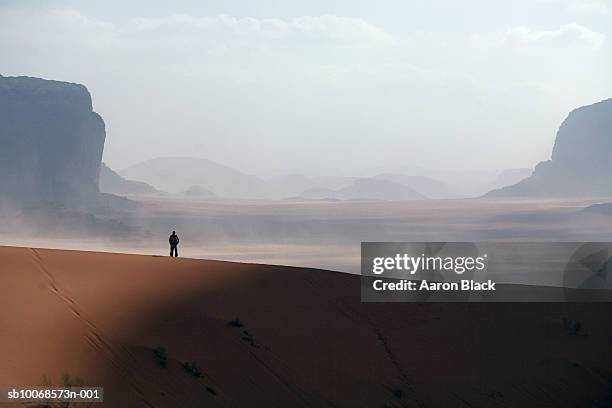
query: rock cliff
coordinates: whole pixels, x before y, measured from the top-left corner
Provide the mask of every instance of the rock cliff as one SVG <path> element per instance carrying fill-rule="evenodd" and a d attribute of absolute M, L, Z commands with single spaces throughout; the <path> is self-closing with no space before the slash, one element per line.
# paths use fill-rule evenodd
<path fill-rule="evenodd" d="M 612 99 L 608 99 L 592 105 L 581 107 L 572 111 L 563 122 L 558 130 L 552 154 L 551 160 L 539 163 L 531 176 L 513 185 L 489 192 L 486 196 L 495 197 L 552 197 L 559 196 L 570 197 L 587 196 L 596 197 L 612 195 L 612 119 Z"/>
<path fill-rule="evenodd" d="M 98 192 L 98 179 L 105 138 L 105 124 L 101 117 L 92 110 L 91 96 L 84 85 L 29 77 L 0 77 L 0 198 L 21 202 L 50 202 L 70 205 L 94 200 Z"/>

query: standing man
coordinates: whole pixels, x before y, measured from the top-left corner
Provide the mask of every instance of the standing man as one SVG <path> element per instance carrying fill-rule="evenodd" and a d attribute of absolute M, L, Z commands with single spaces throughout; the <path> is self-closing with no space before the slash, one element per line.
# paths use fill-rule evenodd
<path fill-rule="evenodd" d="M 176 231 L 172 231 L 172 233 L 169 238 L 170 250 L 170 256 L 173 257 L 178 257 L 178 249 L 177 249 L 179 242 L 179 238 L 176 234 Z"/>

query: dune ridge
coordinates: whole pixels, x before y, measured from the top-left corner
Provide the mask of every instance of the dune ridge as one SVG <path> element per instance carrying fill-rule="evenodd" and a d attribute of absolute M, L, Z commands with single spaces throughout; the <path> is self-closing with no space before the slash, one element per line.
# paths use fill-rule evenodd
<path fill-rule="evenodd" d="M 270 406 L 373 406 L 418 407 L 443 406 L 608 406 L 612 401 L 612 358 L 608 352 L 612 335 L 612 307 L 608 304 L 363 304 L 359 299 L 360 276 L 322 270 L 165 257 L 9 247 L 0 247 L 0 319 L 3 323 L 0 339 L 0 386 L 58 384 L 66 372 L 90 385 L 105 386 L 105 403 L 94 406 L 131 407 Z M 563 327 L 563 317 L 582 322 L 583 332 L 572 335 Z M 152 351 L 161 345 L 167 352 L 167 367 L 161 368 Z M 204 376 L 194 377 L 182 367 L 183 362 L 195 362 Z"/>

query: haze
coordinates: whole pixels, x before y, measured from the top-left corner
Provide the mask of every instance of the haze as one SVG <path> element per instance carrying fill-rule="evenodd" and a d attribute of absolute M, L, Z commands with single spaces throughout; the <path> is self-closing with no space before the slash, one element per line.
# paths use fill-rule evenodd
<path fill-rule="evenodd" d="M 4 1 L 0 7 L 0 74 L 25 75 L 84 83 L 92 93 L 95 110 L 106 120 L 107 132 L 104 160 L 119 170 L 137 162 L 159 156 L 200 156 L 256 175 L 270 175 L 295 172 L 307 174 L 358 174 L 372 168 L 413 165 L 456 170 L 529 167 L 548 158 L 559 124 L 571 109 L 612 95 L 610 44 L 612 10 L 608 1 L 532 0 L 511 2 L 455 1 L 406 2 L 402 1 L 337 1 L 315 2 L 247 1 L 127 2 L 108 1 L 97 5 L 72 1 Z"/>

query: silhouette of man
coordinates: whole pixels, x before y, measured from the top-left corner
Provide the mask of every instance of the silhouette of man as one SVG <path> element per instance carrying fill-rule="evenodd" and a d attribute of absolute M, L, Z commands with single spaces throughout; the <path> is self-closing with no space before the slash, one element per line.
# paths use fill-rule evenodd
<path fill-rule="evenodd" d="M 172 231 L 172 233 L 169 238 L 170 250 L 170 256 L 173 257 L 178 257 L 178 249 L 177 249 L 179 242 L 179 238 L 176 234 L 176 231 Z"/>

